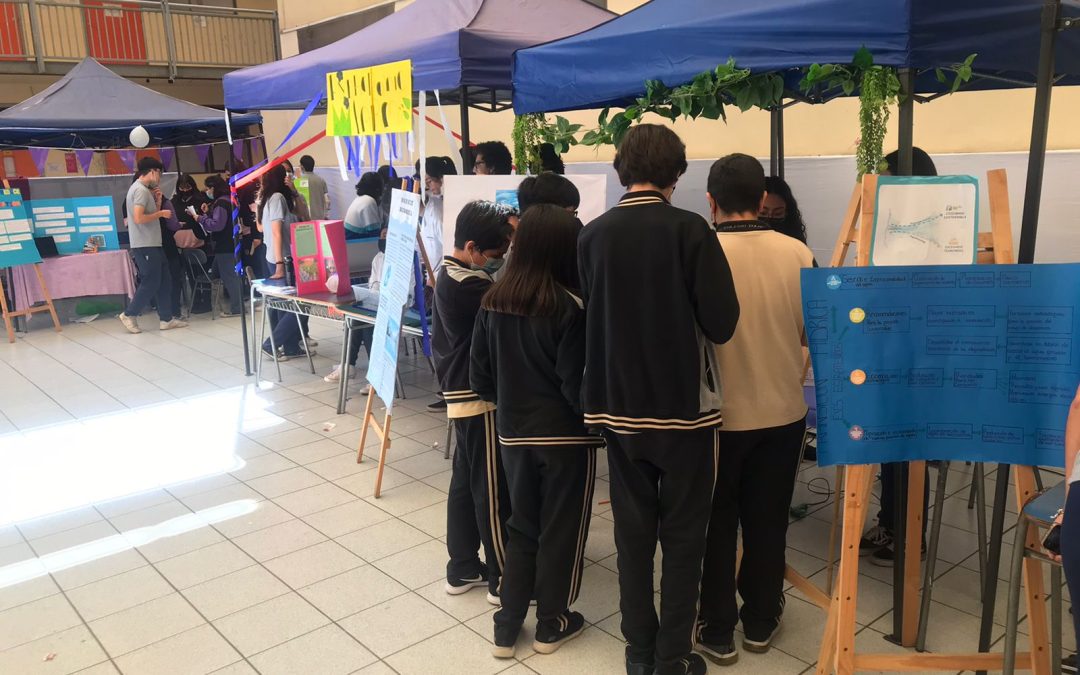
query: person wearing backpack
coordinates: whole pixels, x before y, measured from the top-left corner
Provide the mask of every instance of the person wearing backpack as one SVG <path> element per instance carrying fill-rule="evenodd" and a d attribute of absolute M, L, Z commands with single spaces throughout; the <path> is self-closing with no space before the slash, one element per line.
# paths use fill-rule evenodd
<path fill-rule="evenodd" d="M 229 186 L 222 177 L 214 175 L 207 178 L 207 184 L 213 190 L 214 202 L 202 206 L 203 215 L 199 215 L 198 222 L 209 237 L 213 255 L 213 267 L 223 283 L 229 299 L 229 308 L 220 312 L 223 317 L 240 315 L 242 307 L 242 293 L 240 279 L 235 268 L 235 250 L 231 200 Z"/>

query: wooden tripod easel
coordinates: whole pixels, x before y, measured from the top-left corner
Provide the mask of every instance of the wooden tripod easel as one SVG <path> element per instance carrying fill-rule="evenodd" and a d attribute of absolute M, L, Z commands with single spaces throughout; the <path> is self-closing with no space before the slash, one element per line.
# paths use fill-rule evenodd
<path fill-rule="evenodd" d="M 837 588 L 832 590 L 816 671 L 820 675 L 835 672 L 844 675 L 860 670 L 908 671 L 917 670 L 1000 670 L 1003 665 L 1003 653 L 902 654 L 878 653 L 857 654 L 855 650 L 856 614 L 860 539 L 870 501 L 873 465 L 845 466 L 843 521 L 840 567 Z M 901 644 L 910 647 L 915 645 L 918 615 L 917 598 L 918 593 L 923 513 L 922 505 L 925 477 L 925 461 L 911 461 L 909 465 L 909 483 L 905 556 L 904 599 Z M 853 192 L 831 262 L 832 266 L 842 266 L 852 243 L 857 247 L 856 265 L 868 265 L 878 177 L 868 174 Z M 1011 264 L 1013 260 L 1011 223 L 1005 170 L 987 172 L 992 232 L 979 233 L 977 263 L 982 264 Z M 1043 578 L 1036 559 L 1025 558 L 1023 572 L 1030 628 L 1031 652 L 1017 654 L 1017 668 L 1031 670 L 1040 675 L 1050 672 Z M 1017 512 L 1036 492 L 1032 466 L 1015 466 Z M 1028 546 L 1039 546 L 1036 531 L 1031 529 Z"/>
<path fill-rule="evenodd" d="M 4 292 L 0 288 L 0 305 L 9 343 L 15 343 L 15 335 L 13 323 L 13 319 L 17 317 L 29 317 L 33 314 L 48 311 L 51 316 L 56 333 L 63 331 L 41 270 L 41 263 L 32 263 L 45 300 L 45 305 L 30 306 L 25 309 L 16 311 L 9 309 Z"/>
<path fill-rule="evenodd" d="M 379 458 L 373 496 L 377 499 L 381 496 L 381 485 L 388 451 L 391 443 L 390 436 L 390 428 L 392 420 L 391 409 L 387 409 L 381 425 L 373 413 L 374 401 L 377 397 L 374 387 L 369 384 L 358 450 L 357 463 L 362 462 L 365 448 L 367 432 L 370 428 L 380 440 L 379 449 Z M 427 272 L 429 279 L 434 283 L 435 276 L 419 231 L 416 235 L 416 243 L 422 264 Z M 402 179 L 401 189 L 408 190 L 408 179 Z M 414 185 L 414 192 L 419 194 L 419 182 Z M 421 288 L 417 292 L 424 292 Z"/>

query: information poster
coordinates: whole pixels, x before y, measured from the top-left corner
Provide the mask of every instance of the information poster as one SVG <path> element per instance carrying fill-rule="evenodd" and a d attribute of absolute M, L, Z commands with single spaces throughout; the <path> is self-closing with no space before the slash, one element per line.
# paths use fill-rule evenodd
<path fill-rule="evenodd" d="M 41 258 L 34 241 L 32 224 L 26 210 L 26 203 L 22 199 L 21 192 L 17 189 L 0 189 L 0 269 L 26 264 L 41 262 Z"/>
<path fill-rule="evenodd" d="M 818 424 L 818 459 L 820 466 L 936 459 L 1055 466 L 1064 464 L 1064 431 L 1068 410 L 1080 380 L 1080 347 L 1076 289 L 1080 287 L 1080 264 L 1059 265 L 945 266 L 802 270 L 805 327 L 815 375 Z"/>
<path fill-rule="evenodd" d="M 414 281 L 413 270 L 416 236 L 420 215 L 420 196 L 409 192 L 393 189 L 387 240 L 371 352 L 367 373 L 367 378 L 385 405 L 388 413 L 392 410 L 394 395 L 402 314 Z"/>
<path fill-rule="evenodd" d="M 51 236 L 55 242 L 59 253 L 64 255 L 103 250 L 120 250 L 112 197 L 79 197 L 75 198 L 35 200 L 28 202 L 36 237 Z"/>
<path fill-rule="evenodd" d="M 331 72 L 326 75 L 327 109 L 327 136 L 367 136 L 380 134 L 409 132 L 412 128 L 412 94 L 411 61 L 405 60 L 367 68 Z"/>
<path fill-rule="evenodd" d="M 954 265 L 976 263 L 978 222 L 978 180 L 970 176 L 906 177 L 883 176 L 878 179 L 875 216 L 869 262 L 873 266 L 918 265 Z"/>

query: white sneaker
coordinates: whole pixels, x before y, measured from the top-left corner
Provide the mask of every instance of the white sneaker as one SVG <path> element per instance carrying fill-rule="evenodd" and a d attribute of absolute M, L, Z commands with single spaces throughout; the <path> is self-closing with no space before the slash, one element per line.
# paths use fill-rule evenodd
<path fill-rule="evenodd" d="M 340 381 L 341 373 L 341 367 L 342 366 L 338 365 L 328 374 L 323 378 L 324 382 L 336 382 Z"/>
<path fill-rule="evenodd" d="M 313 338 L 307 335 L 306 339 L 306 344 L 310 347 L 317 347 L 319 343 Z M 301 341 L 302 346 L 304 341 Z"/>
<path fill-rule="evenodd" d="M 175 318 L 167 322 L 163 321 L 159 321 L 159 330 L 163 331 L 172 329 L 188 327 L 189 323 Z"/>
<path fill-rule="evenodd" d="M 138 334 L 142 332 L 137 323 L 137 319 L 135 317 L 131 317 L 121 312 L 117 317 L 129 333 L 134 334 Z"/>

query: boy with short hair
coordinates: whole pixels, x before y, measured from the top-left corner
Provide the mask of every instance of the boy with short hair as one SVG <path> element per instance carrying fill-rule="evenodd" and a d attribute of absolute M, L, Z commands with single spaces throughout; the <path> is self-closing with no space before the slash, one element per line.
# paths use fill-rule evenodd
<path fill-rule="evenodd" d="M 455 596 L 478 586 L 488 586 L 488 602 L 499 606 L 499 584 L 505 555 L 506 521 L 510 512 L 510 503 L 496 438 L 494 404 L 481 399 L 470 385 L 470 356 L 474 325 L 481 306 L 481 299 L 494 282 L 492 276 L 501 266 L 512 236 L 509 208 L 491 202 L 475 201 L 466 205 L 457 217 L 453 254 L 445 257 L 437 276 L 433 314 L 434 326 L 432 345 L 436 373 L 447 404 L 447 415 L 453 421 L 457 443 L 447 504 L 447 545 L 449 556 L 445 591 Z M 477 555 L 482 542 L 486 564 Z"/>
<path fill-rule="evenodd" d="M 741 618 L 744 648 L 749 652 L 766 653 L 780 628 L 784 604 L 783 587 L 788 516 L 804 433 L 807 409 L 802 386 L 804 358 L 802 346 L 803 325 L 800 277 L 802 268 L 813 266 L 813 255 L 806 245 L 757 220 L 766 195 L 764 170 L 758 160 L 745 154 L 732 154 L 714 162 L 709 175 L 707 198 L 719 239 L 729 262 L 743 313 L 732 340 L 716 349 L 725 393 L 722 410 L 725 427 L 719 432 L 721 451 L 707 542 L 697 638 L 699 650 L 719 665 L 731 665 L 738 659 L 733 632 Z M 743 558 L 736 574 L 736 548 L 741 524 Z M 744 603 L 739 611 L 736 590 Z"/>
<path fill-rule="evenodd" d="M 739 317 L 739 307 L 726 258 L 711 228 L 700 215 L 671 206 L 670 200 L 677 181 L 686 170 L 685 147 L 674 131 L 660 125 L 642 124 L 631 128 L 620 145 L 613 165 L 627 191 L 617 206 L 587 225 L 579 238 L 579 266 L 586 311 L 586 366 L 583 384 L 585 423 L 602 430 L 607 443 L 619 573 L 622 631 L 626 639 L 626 667 L 629 675 L 704 675 L 707 666 L 701 657 L 691 652 L 706 534 L 716 476 L 717 430 L 721 422 L 721 393 L 713 346 L 730 340 Z M 664 556 L 659 619 L 654 608 L 653 561 L 658 539 Z"/>

